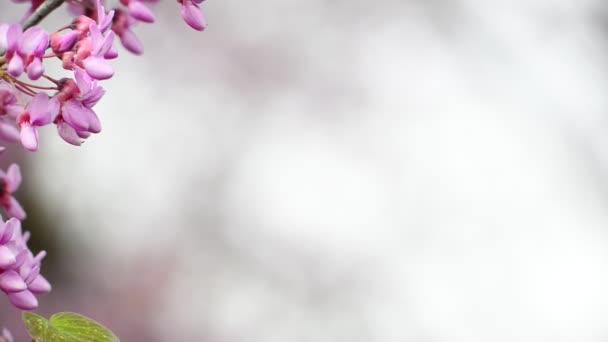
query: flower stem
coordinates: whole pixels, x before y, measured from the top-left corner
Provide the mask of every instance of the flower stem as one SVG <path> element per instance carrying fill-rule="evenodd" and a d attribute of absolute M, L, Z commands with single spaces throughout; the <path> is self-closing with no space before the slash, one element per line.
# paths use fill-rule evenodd
<path fill-rule="evenodd" d="M 23 24 L 23 30 L 26 30 L 31 27 L 38 24 L 38 23 L 54 10 L 60 6 L 65 0 L 47 0 L 41 4 Z"/>

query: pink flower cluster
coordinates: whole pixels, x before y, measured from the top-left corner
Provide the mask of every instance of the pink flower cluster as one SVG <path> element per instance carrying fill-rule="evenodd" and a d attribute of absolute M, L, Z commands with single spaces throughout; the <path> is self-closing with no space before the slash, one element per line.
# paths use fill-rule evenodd
<path fill-rule="evenodd" d="M 0 23 L 0 139 L 6 142 L 19 142 L 26 150 L 37 151 L 39 147 L 39 128 L 54 124 L 58 134 L 63 140 L 73 145 L 81 145 L 84 139 L 101 132 L 102 128 L 100 120 L 94 108 L 106 92 L 98 83 L 115 76 L 110 61 L 118 57 L 118 52 L 114 44 L 116 35 L 127 50 L 135 54 L 143 54 L 143 46 L 132 30 L 138 22 L 149 23 L 155 22 L 155 16 L 148 6 L 159 0 L 120 0 L 121 7 L 106 11 L 103 0 L 65 0 L 70 12 L 74 17 L 71 23 L 51 33 L 32 24 L 40 19 L 32 19 L 45 10 L 47 14 L 64 1 L 58 0 L 13 0 L 17 2 L 24 2 L 30 5 L 21 23 Z M 30 233 L 21 231 L 21 221 L 26 218 L 26 213 L 14 196 L 21 183 L 21 174 L 18 166 L 14 163 L 5 172 L 0 169 L 0 205 L 9 218 L 5 223 L 0 216 L 0 290 L 6 293 L 11 303 L 21 310 L 32 310 L 38 306 L 36 295 L 48 293 L 51 289 L 50 283 L 40 274 L 41 262 L 46 253 L 42 251 L 35 256 L 27 246 Z M 201 31 L 205 29 L 206 23 L 200 7 L 203 0 L 178 0 L 183 20 L 194 29 Z M 44 72 L 46 59 L 58 59 L 65 70 L 69 71 L 70 77 L 56 79 Z M 12 341 L 10 333 L 6 332 L 0 337 L 0 341 Z M 58 5 L 48 10 L 52 1 Z"/>
<path fill-rule="evenodd" d="M 113 77 L 114 71 L 108 61 L 119 56 L 114 44 L 115 35 L 119 37 L 124 47 L 135 54 L 143 53 L 142 45 L 133 32 L 131 27 L 138 22 L 150 23 L 155 21 L 154 13 L 145 4 L 158 0 L 120 0 L 126 8 L 107 11 L 100 0 L 71 1 L 71 13 L 79 13 L 71 24 L 51 34 L 39 27 L 32 27 L 24 31 L 20 24 L 0 24 L 0 54 L 5 60 L 5 66 L 0 65 L 0 139 L 10 142 L 20 141 L 27 150 L 35 151 L 39 148 L 38 128 L 55 123 L 59 137 L 71 144 L 79 145 L 92 134 L 100 133 L 102 127 L 99 118 L 93 108 L 106 92 L 97 82 Z M 199 5 L 202 0 L 180 0 L 182 16 L 188 25 L 202 31 L 206 25 Z M 47 58 L 60 58 L 64 69 L 74 72 L 73 77 L 56 80 L 45 74 L 43 61 Z M 43 78 L 52 83 L 50 87 L 25 82 L 18 78 L 25 74 L 32 82 Z M 43 3 L 35 0 L 32 4 L 32 12 Z M 22 96 L 32 99 L 23 101 Z"/>
<path fill-rule="evenodd" d="M 4 223 L 0 217 L 0 289 L 7 294 L 11 303 L 21 310 L 33 310 L 39 305 L 35 295 L 49 293 L 52 285 L 40 274 L 40 263 L 46 254 L 43 250 L 35 256 L 27 246 L 27 242 L 29 238 L 29 232 L 22 233 L 20 220 L 25 219 L 25 213 L 20 205 L 12 195 L 18 188 L 21 182 L 21 176 L 19 168 L 16 164 L 12 164 L 6 172 L 0 170 L 0 203 L 11 218 Z"/>

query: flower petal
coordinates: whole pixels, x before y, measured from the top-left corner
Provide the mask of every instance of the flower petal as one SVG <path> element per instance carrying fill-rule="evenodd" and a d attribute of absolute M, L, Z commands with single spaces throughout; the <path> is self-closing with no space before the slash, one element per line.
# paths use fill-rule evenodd
<path fill-rule="evenodd" d="M 37 151 L 38 147 L 38 133 L 36 127 L 29 124 L 21 124 L 21 131 L 20 136 L 22 145 L 28 150 L 32 152 Z"/>
<path fill-rule="evenodd" d="M 83 61 L 83 64 L 86 71 L 91 77 L 100 80 L 104 80 L 108 79 L 112 77 L 114 73 L 113 69 L 102 57 L 90 56 Z"/>
<path fill-rule="evenodd" d="M 0 248 L 0 268 L 4 269 L 8 269 L 16 263 L 16 257 L 14 253 L 10 248 L 5 245 L 1 245 Z"/>
<path fill-rule="evenodd" d="M 39 58 L 35 58 L 27 65 L 26 69 L 28 76 L 31 80 L 37 80 L 41 77 L 44 72 L 44 67 L 41 60 Z"/>
<path fill-rule="evenodd" d="M 62 116 L 66 123 L 73 127 L 76 130 L 88 130 L 88 122 L 84 106 L 80 102 L 73 100 L 69 100 L 63 104 L 62 111 Z"/>
<path fill-rule="evenodd" d="M 199 31 L 203 31 L 206 27 L 206 21 L 198 5 L 190 0 L 183 0 L 182 4 L 181 15 L 183 19 L 188 25 L 194 29 Z"/>
<path fill-rule="evenodd" d="M 58 133 L 63 140 L 71 144 L 76 146 L 80 146 L 82 142 L 81 138 L 77 134 L 75 129 L 62 120 L 63 121 L 61 121 L 57 123 L 57 127 Z"/>
<path fill-rule="evenodd" d="M 148 23 L 152 23 L 155 21 L 155 17 L 153 13 L 146 5 L 139 1 L 135 0 L 131 0 L 128 5 L 129 13 L 132 17 L 140 21 Z"/>
<path fill-rule="evenodd" d="M 52 289 L 52 287 L 48 280 L 41 275 L 38 275 L 28 286 L 28 288 L 32 293 L 37 294 L 45 294 L 49 293 Z"/>
<path fill-rule="evenodd" d="M 23 290 L 25 291 L 8 293 L 9 300 L 14 306 L 22 310 L 32 310 L 38 308 L 38 302 L 36 298 L 33 293 L 27 290 Z"/>
<path fill-rule="evenodd" d="M 18 164 L 12 163 L 7 170 L 6 180 L 7 184 L 6 185 L 7 189 L 10 193 L 14 193 L 18 189 L 20 185 L 22 180 L 22 176 L 20 170 L 20 168 Z"/>
<path fill-rule="evenodd" d="M 28 287 L 22 277 L 16 272 L 12 270 L 7 270 L 0 274 L 0 289 L 6 292 L 18 292 L 26 290 Z"/>
<path fill-rule="evenodd" d="M 5 205 L 4 208 L 6 212 L 9 217 L 13 217 L 19 220 L 23 220 L 27 217 L 25 212 L 18 201 L 12 196 L 11 195 L 8 205 Z"/>

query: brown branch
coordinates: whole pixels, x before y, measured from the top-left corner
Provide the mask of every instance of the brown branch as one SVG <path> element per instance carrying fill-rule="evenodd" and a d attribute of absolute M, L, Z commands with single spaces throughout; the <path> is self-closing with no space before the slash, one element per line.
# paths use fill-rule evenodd
<path fill-rule="evenodd" d="M 54 10 L 60 6 L 66 0 L 47 0 L 39 6 L 29 17 L 23 24 L 23 29 L 24 31 L 33 26 L 37 24 Z"/>

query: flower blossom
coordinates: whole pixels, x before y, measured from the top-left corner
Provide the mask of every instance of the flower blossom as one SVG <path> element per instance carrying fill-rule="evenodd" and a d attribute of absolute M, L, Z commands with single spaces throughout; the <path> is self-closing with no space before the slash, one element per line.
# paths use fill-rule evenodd
<path fill-rule="evenodd" d="M 19 166 L 16 164 L 11 164 L 6 173 L 0 169 L 0 206 L 2 206 L 9 217 L 14 217 L 20 220 L 24 220 L 26 216 L 25 212 L 19 203 L 14 197 L 13 195 L 19 187 L 22 179 Z"/>
<path fill-rule="evenodd" d="M 0 139 L 10 142 L 17 142 L 20 138 L 19 130 L 15 127 L 14 123 L 16 118 L 24 109 L 18 102 L 16 90 L 13 86 L 6 82 L 0 80 Z"/>
<path fill-rule="evenodd" d="M 105 9 L 98 0 L 96 12 L 97 21 L 84 15 L 79 16 L 75 23 L 73 31 L 61 37 L 58 33 L 52 35 L 51 46 L 56 53 L 60 53 L 64 69 L 73 70 L 75 66 L 83 68 L 91 77 L 100 80 L 110 79 L 114 73 L 113 68 L 105 61 L 119 56 L 113 45 L 115 33 L 112 31 L 107 32 L 113 20 L 114 10 L 106 14 Z"/>
<path fill-rule="evenodd" d="M 152 11 L 146 6 L 142 0 L 121 0 L 120 2 L 127 7 L 131 16 L 137 20 L 148 23 L 152 23 L 155 21 L 155 17 Z"/>
<path fill-rule="evenodd" d="M 49 36 L 43 29 L 36 27 L 29 28 L 24 33 L 20 25 L 16 24 L 8 25 L 3 23 L 0 27 L 0 51 L 6 51 L 6 58 L 8 62 L 8 73 L 14 77 L 18 77 L 25 71 L 30 79 L 37 80 L 42 76 L 44 69 L 42 62 L 42 58 L 49 42 Z"/>
<path fill-rule="evenodd" d="M 176 1 L 182 5 L 181 11 L 181 15 L 183 19 L 188 25 L 194 29 L 199 31 L 203 31 L 206 27 L 206 21 L 201 10 L 199 5 L 205 0 L 178 0 Z"/>
<path fill-rule="evenodd" d="M 4 222 L 0 219 L 0 289 L 7 294 L 10 302 L 16 307 L 23 310 L 32 310 L 38 307 L 38 301 L 35 294 L 45 294 L 51 292 L 51 284 L 40 274 L 41 262 L 46 255 L 46 251 L 42 251 L 35 256 L 27 246 L 27 242 L 30 236 L 29 232 L 22 233 L 21 226 L 21 222 L 14 217 Z"/>
<path fill-rule="evenodd" d="M 38 149 L 38 134 L 37 127 L 44 126 L 52 122 L 59 112 L 59 101 L 54 98 L 50 99 L 46 93 L 38 93 L 31 101 L 26 110 L 19 114 L 16 120 L 21 130 L 20 135 L 22 145 L 28 150 L 33 152 Z"/>
<path fill-rule="evenodd" d="M 90 133 L 99 133 L 101 130 L 101 124 L 98 117 L 92 109 L 95 104 L 101 99 L 105 92 L 103 88 L 97 85 L 97 81 L 92 78 L 81 68 L 75 67 L 75 80 L 67 79 L 63 81 L 63 84 L 57 97 L 61 103 L 61 110 L 60 114 L 55 120 L 59 135 L 67 142 L 74 145 L 81 145 L 81 139 L 87 138 Z"/>
<path fill-rule="evenodd" d="M 123 46 L 129 51 L 137 55 L 143 54 L 143 46 L 137 37 L 131 29 L 138 21 L 128 13 L 119 9 L 115 10 L 114 21 L 112 25 L 112 29 L 120 39 Z"/>

